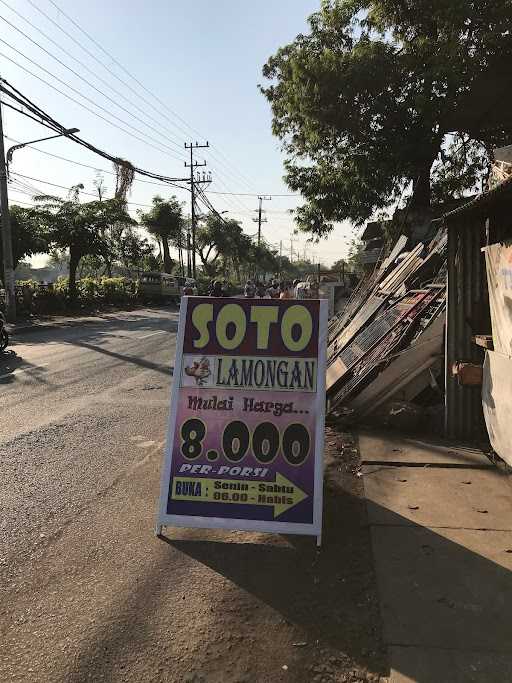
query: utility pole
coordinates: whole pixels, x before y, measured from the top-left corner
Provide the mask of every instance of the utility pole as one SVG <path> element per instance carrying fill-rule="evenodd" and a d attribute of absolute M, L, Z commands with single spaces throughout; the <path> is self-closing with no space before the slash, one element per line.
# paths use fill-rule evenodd
<path fill-rule="evenodd" d="M 1 97 L 0 100 L 0 203 L 3 253 L 3 264 L 6 312 L 6 317 L 9 322 L 16 322 L 16 302 L 13 257 L 11 225 L 8 199 L 7 182 L 6 161 L 5 157 Z"/>
<path fill-rule="evenodd" d="M 290 238 L 290 262 L 293 262 L 293 235 L 291 235 Z"/>
<path fill-rule="evenodd" d="M 192 277 L 191 253 L 191 248 L 190 229 L 187 229 L 187 233 L 186 237 L 187 243 L 187 275 L 189 278 Z"/>
<path fill-rule="evenodd" d="M 279 276 L 281 276 L 282 266 L 282 256 L 283 244 L 281 239 L 280 241 L 279 262 Z"/>
<path fill-rule="evenodd" d="M 203 163 L 194 162 L 193 155 L 194 149 L 203 149 L 209 147 L 209 143 L 207 140 L 206 144 L 199 144 L 196 142 L 185 143 L 185 149 L 190 149 L 190 163 L 185 162 L 185 167 L 190 168 L 191 203 L 191 217 L 192 239 L 192 270 L 193 278 L 196 279 L 196 226 L 195 203 L 195 184 L 194 171 L 197 167 L 206 166 L 206 161 L 201 162 Z"/>
<path fill-rule="evenodd" d="M 263 201 L 269 201 L 272 199 L 271 196 L 259 196 L 258 199 L 259 200 L 258 217 L 257 219 L 253 219 L 253 222 L 258 222 L 258 234 L 257 245 L 260 246 L 261 240 L 261 227 L 262 223 L 267 222 L 267 219 L 262 217 L 263 210 L 262 209 L 262 205 Z"/>

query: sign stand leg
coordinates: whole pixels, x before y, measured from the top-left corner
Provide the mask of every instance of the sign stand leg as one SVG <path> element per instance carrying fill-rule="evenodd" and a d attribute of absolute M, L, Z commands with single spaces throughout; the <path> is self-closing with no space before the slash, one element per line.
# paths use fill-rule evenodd
<path fill-rule="evenodd" d="M 316 536 L 317 541 L 316 542 L 317 547 L 321 547 L 322 541 L 322 536 L 321 534 Z"/>
<path fill-rule="evenodd" d="M 163 526 L 158 524 L 157 524 L 155 528 L 155 536 L 157 537 L 161 537 L 162 535 Z"/>

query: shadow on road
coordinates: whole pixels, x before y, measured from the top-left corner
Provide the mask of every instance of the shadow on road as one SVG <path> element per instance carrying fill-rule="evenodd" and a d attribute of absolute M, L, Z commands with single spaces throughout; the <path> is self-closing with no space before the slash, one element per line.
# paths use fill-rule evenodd
<path fill-rule="evenodd" d="M 147 369 L 150 369 L 168 376 L 172 376 L 174 368 L 170 366 L 161 365 L 137 356 L 115 352 L 99 346 L 82 341 L 74 341 L 73 345 L 81 347 L 116 359 L 125 362 L 131 363 Z"/>
<path fill-rule="evenodd" d="M 14 371 L 21 366 L 23 362 L 22 358 L 17 355 L 14 351 L 11 350 L 0 353 L 0 384 L 8 384 L 14 382 Z"/>
<path fill-rule="evenodd" d="M 0 354 L 0 385 L 14 384 L 16 377 L 16 371 L 21 370 L 33 379 L 42 384 L 48 384 L 43 375 L 46 369 L 37 366 L 26 361 L 13 350 L 9 350 Z"/>
<path fill-rule="evenodd" d="M 264 536 L 256 543 L 239 543 L 204 540 L 177 540 L 161 537 L 165 543 L 224 577 L 280 614 L 285 622 L 300 628 L 307 646 L 297 649 L 297 656 L 304 660 L 303 677 L 295 680 L 312 680 L 314 675 L 306 670 L 320 654 L 320 648 L 329 647 L 329 657 L 338 658 L 338 666 L 343 670 L 347 656 L 371 671 L 385 672 L 385 656 L 379 642 L 380 620 L 373 568 L 369 532 L 366 524 L 364 503 L 362 499 L 340 490 L 334 482 L 327 481 L 325 487 L 324 510 L 324 537 L 322 550 L 316 550 L 314 537 L 286 536 L 287 546 L 277 546 L 270 536 Z"/>

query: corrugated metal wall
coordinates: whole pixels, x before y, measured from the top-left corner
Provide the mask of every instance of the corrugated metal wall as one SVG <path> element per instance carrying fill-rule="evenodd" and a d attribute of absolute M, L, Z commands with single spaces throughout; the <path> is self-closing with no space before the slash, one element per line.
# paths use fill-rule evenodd
<path fill-rule="evenodd" d="M 481 401 L 481 387 L 459 386 L 457 379 L 452 373 L 453 364 L 458 361 L 483 363 L 484 351 L 473 343 L 472 338 L 475 334 L 490 334 L 491 330 L 484 256 L 481 250 L 486 241 L 485 220 L 481 216 L 475 217 L 461 215 L 453 218 L 447 222 L 448 232 L 448 278 L 446 352 L 446 406 L 445 423 L 447 436 L 466 441 L 484 438 L 486 433 Z"/>

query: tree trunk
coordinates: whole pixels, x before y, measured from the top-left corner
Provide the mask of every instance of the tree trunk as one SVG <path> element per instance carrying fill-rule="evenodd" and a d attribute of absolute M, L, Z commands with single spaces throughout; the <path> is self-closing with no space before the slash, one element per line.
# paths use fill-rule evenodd
<path fill-rule="evenodd" d="M 164 272 L 170 274 L 172 271 L 172 263 L 170 255 L 169 244 L 167 239 L 163 238 L 162 241 L 163 250 Z"/>
<path fill-rule="evenodd" d="M 69 298 L 73 303 L 76 299 L 77 295 L 76 280 L 76 276 L 77 270 L 80 260 L 80 254 L 76 252 L 72 247 L 70 250 L 69 273 Z"/>

